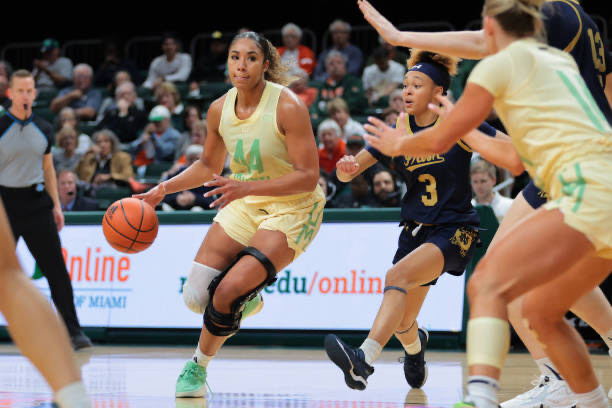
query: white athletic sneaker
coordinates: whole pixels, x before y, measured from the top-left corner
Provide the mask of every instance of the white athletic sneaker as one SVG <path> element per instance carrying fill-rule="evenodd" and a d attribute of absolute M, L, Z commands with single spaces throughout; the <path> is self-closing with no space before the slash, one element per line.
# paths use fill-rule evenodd
<path fill-rule="evenodd" d="M 577 404 L 574 393 L 571 390 L 565 381 L 553 381 L 549 383 L 548 389 L 549 387 L 548 394 L 543 403 L 543 407 L 568 408 L 574 408 Z"/>
<path fill-rule="evenodd" d="M 534 388 L 507 401 L 501 403 L 501 408 L 540 408 L 546 399 L 551 384 L 559 381 L 550 381 L 550 377 L 542 375 L 537 379 L 531 382 Z"/>

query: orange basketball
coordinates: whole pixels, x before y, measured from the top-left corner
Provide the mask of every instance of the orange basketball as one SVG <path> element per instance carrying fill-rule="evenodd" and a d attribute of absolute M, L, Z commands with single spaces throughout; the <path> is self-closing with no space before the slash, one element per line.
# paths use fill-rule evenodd
<path fill-rule="evenodd" d="M 111 204 L 105 214 L 102 222 L 104 235 L 108 243 L 115 249 L 121 252 L 128 253 L 137 253 L 142 251 L 149 247 L 154 241 L 157 235 L 158 229 L 158 220 L 154 209 L 143 201 L 135 198 L 125 198 Z"/>

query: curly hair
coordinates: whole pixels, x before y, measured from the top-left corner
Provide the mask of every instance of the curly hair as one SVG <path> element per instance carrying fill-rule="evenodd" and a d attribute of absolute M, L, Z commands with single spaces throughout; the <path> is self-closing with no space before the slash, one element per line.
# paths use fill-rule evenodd
<path fill-rule="evenodd" d="M 286 86 L 294 80 L 296 79 L 287 74 L 289 68 L 284 64 L 282 62 L 281 57 L 274 45 L 261 34 L 252 31 L 248 31 L 237 35 L 233 38 L 230 44 L 230 48 L 238 39 L 246 38 L 255 42 L 262 52 L 264 57 L 264 62 L 269 61 L 269 66 L 264 75 L 265 80 Z"/>
<path fill-rule="evenodd" d="M 461 58 L 453 57 L 431 52 L 413 48 L 410 53 L 410 57 L 407 61 L 407 65 L 408 69 L 412 68 L 416 64 L 425 62 L 434 64 L 439 66 L 443 69 L 447 71 L 450 76 L 454 76 L 457 72 L 457 66 Z"/>

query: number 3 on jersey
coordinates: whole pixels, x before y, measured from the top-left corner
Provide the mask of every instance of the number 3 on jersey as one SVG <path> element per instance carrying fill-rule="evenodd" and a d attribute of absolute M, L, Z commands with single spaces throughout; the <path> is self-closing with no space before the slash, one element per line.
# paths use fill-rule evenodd
<path fill-rule="evenodd" d="M 429 174 L 422 174 L 418 176 L 418 181 L 426 183 L 425 190 L 428 194 L 422 195 L 421 200 L 425 206 L 434 206 L 438 201 L 437 191 L 436 186 L 437 186 L 435 178 Z"/>
<path fill-rule="evenodd" d="M 235 162 L 248 168 L 248 173 L 255 172 L 261 173 L 264 171 L 263 164 L 260 153 L 260 144 L 259 139 L 254 139 L 249 153 L 247 158 L 244 154 L 243 140 L 239 139 L 236 145 L 233 159 Z"/>

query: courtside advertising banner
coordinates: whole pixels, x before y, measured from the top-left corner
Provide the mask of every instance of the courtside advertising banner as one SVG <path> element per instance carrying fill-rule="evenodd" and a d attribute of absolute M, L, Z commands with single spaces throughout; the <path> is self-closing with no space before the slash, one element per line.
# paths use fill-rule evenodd
<path fill-rule="evenodd" d="M 64 256 L 74 289 L 76 309 L 83 327 L 142 328 L 201 328 L 202 316 L 192 312 L 184 305 L 181 289 L 209 225 L 160 225 L 158 237 L 151 247 L 139 254 L 123 254 L 112 249 L 105 241 L 101 227 L 96 225 L 74 226 L 66 225 L 60 233 Z M 382 299 L 385 273 L 390 268 L 400 230 L 397 223 L 324 223 L 305 253 L 290 265 L 278 272 L 277 281 L 263 290 L 264 308 L 260 313 L 245 320 L 242 327 L 252 329 L 293 330 L 297 329 L 366 330 L 371 327 Z M 445 275 L 430 290 L 418 319 L 420 326 L 433 330 L 446 331 L 460 331 L 462 322 L 464 278 Z M 49 287 L 22 240 L 18 243 L 17 252 L 24 269 L 44 295 L 50 298 Z"/>

